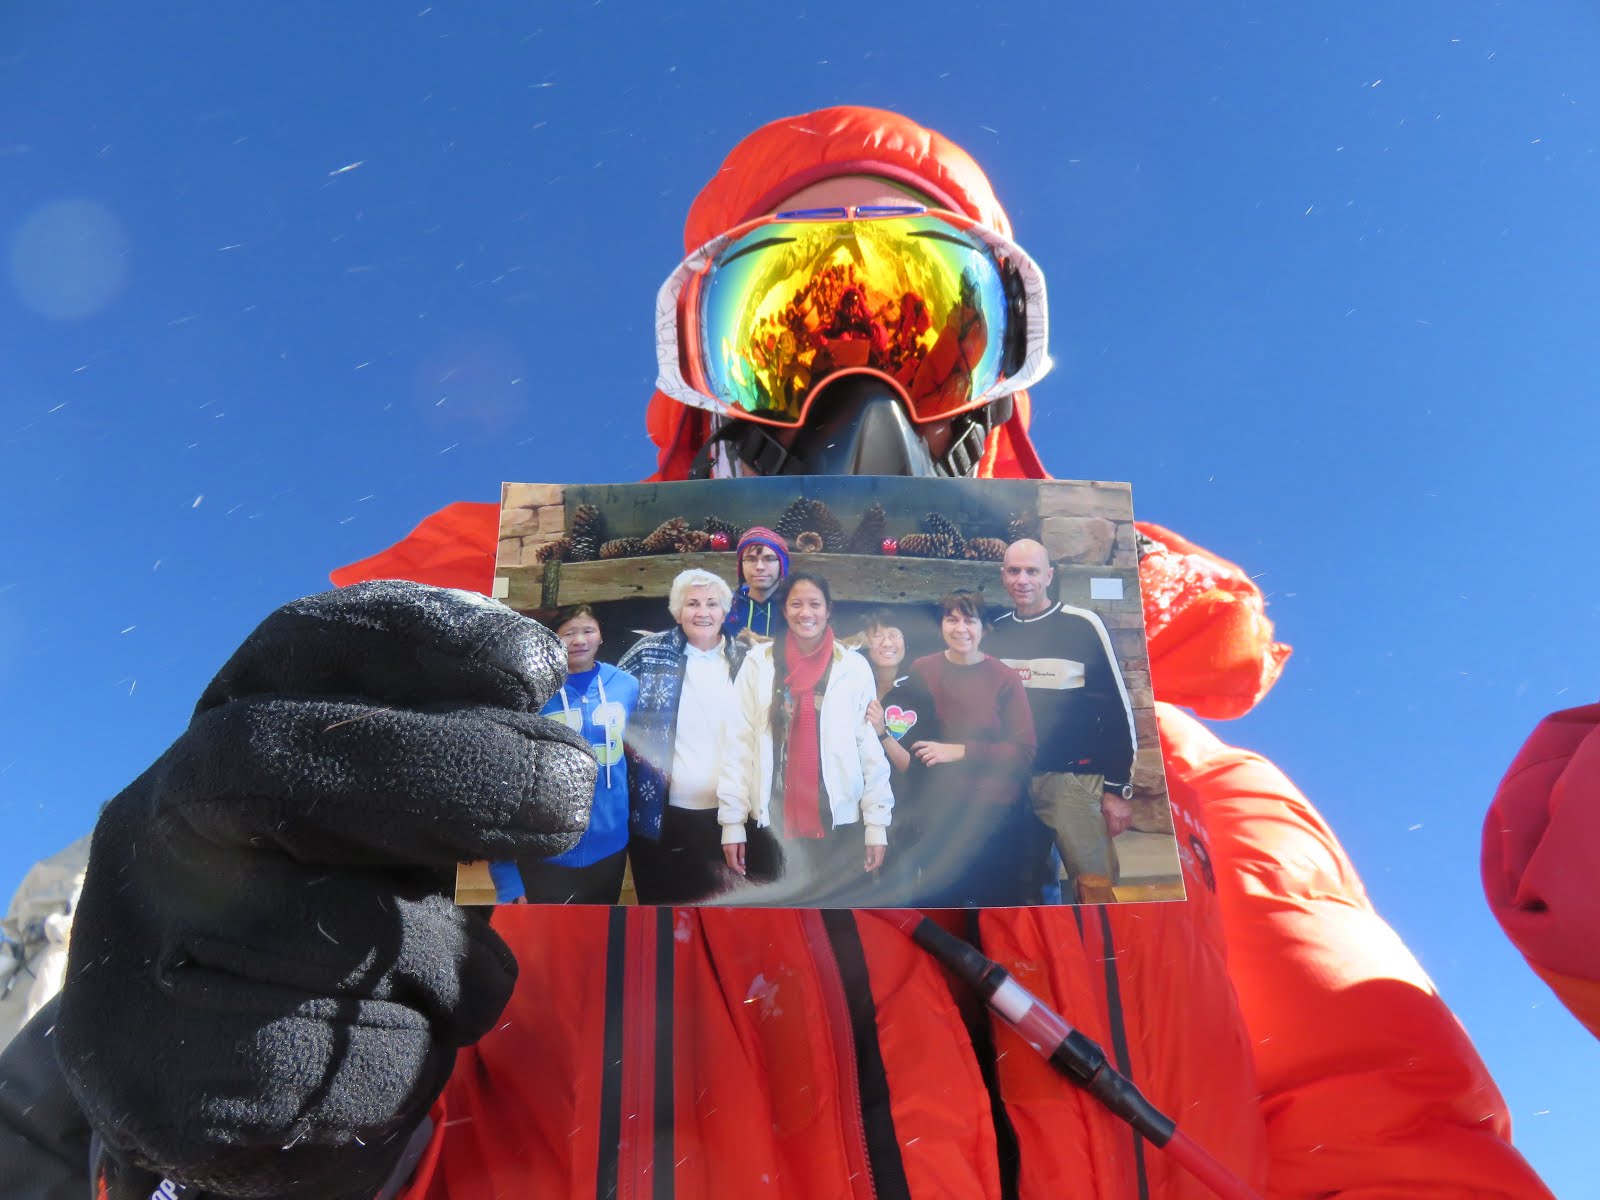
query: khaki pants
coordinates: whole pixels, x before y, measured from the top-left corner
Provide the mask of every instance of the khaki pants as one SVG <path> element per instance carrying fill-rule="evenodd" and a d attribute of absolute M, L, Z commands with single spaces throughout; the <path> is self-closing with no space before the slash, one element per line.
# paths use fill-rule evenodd
<path fill-rule="evenodd" d="M 1028 792 L 1036 815 L 1052 831 L 1064 865 L 1064 876 L 1074 887 L 1083 876 L 1100 876 L 1113 884 L 1118 882 L 1120 869 L 1115 849 L 1102 812 L 1103 774 L 1051 773 L 1032 775 Z"/>

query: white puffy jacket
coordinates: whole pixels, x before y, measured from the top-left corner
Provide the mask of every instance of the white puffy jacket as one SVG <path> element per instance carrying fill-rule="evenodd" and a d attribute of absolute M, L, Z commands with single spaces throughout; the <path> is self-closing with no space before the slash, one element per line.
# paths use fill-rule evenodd
<path fill-rule="evenodd" d="M 876 694 L 873 673 L 864 656 L 835 642 L 832 665 L 818 712 L 821 774 L 829 799 L 834 827 L 863 822 L 866 845 L 886 845 L 893 804 L 888 760 L 864 714 Z M 726 742 L 718 793 L 718 816 L 724 844 L 746 841 L 745 823 L 753 814 L 759 827 L 769 826 L 774 750 L 768 709 L 774 692 L 773 644 L 767 642 L 752 649 L 734 681 L 736 725 Z"/>

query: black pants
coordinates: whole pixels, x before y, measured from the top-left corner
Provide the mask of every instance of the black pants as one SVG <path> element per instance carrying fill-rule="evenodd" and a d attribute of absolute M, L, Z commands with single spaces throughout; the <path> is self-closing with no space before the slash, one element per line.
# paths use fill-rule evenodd
<path fill-rule="evenodd" d="M 518 864 L 528 903 L 593 904 L 610 905 L 618 902 L 624 877 L 627 851 L 623 849 L 585 867 L 570 867 L 555 865 L 543 860 L 528 860 Z"/>
<path fill-rule="evenodd" d="M 781 852 L 769 830 L 757 830 L 752 822 L 746 826 L 746 877 L 742 881 L 726 866 L 716 809 L 692 810 L 668 806 L 664 812 L 660 839 L 631 838 L 629 849 L 639 903 L 655 905 L 694 904 L 713 900 L 743 883 L 769 881 L 781 872 Z"/>
<path fill-rule="evenodd" d="M 691 810 L 668 805 L 663 814 L 661 837 L 656 840 L 635 837 L 630 842 L 629 851 L 639 903 L 652 905 L 689 904 L 706 900 L 724 890 L 727 869 L 721 848 L 721 831 L 715 808 Z"/>

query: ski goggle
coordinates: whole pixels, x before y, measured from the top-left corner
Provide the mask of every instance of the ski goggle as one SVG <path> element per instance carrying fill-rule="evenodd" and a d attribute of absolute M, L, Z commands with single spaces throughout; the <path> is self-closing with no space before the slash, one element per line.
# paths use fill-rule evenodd
<path fill-rule="evenodd" d="M 821 384 L 840 373 L 872 374 L 890 382 L 904 395 L 911 420 L 925 423 L 973 410 L 1035 383 L 1048 372 L 1046 290 L 1040 269 L 1010 240 L 960 214 L 916 207 L 793 210 L 748 222 L 711 240 L 684 260 L 661 287 L 657 302 L 658 389 L 686 405 L 777 426 L 801 425 Z"/>

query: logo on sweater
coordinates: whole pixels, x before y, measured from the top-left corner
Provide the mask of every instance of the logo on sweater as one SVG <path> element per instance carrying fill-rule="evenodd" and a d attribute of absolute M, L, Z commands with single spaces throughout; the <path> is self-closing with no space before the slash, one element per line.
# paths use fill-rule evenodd
<path fill-rule="evenodd" d="M 1020 659 L 1007 658 L 1000 660 L 1019 674 L 1026 688 L 1046 690 L 1066 690 L 1083 687 L 1085 683 L 1085 668 L 1083 663 L 1073 660 L 1053 658 Z"/>
<path fill-rule="evenodd" d="M 884 715 L 886 730 L 898 741 L 915 725 L 918 719 L 918 713 L 913 709 L 904 709 L 897 705 L 890 705 Z"/>

